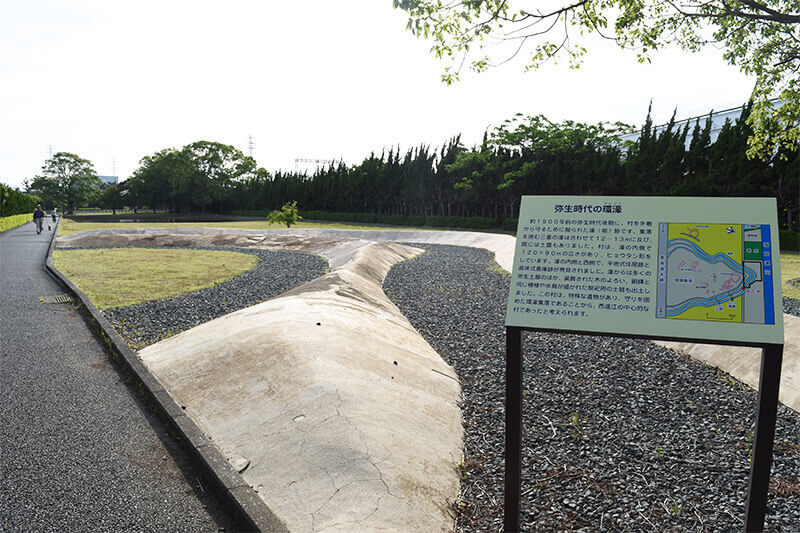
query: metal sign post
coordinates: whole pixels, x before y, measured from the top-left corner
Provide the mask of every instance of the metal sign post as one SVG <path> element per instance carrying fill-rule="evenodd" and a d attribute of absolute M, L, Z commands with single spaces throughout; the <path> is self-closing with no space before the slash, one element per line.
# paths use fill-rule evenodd
<path fill-rule="evenodd" d="M 746 532 L 763 532 L 771 468 L 783 348 L 783 330 L 776 200 L 763 198 L 684 198 L 524 196 L 521 201 L 514 264 L 506 313 L 506 426 L 504 528 L 507 532 L 520 531 L 522 443 L 523 331 L 534 331 L 757 347 L 762 349 L 758 405 L 744 526 Z"/>
<path fill-rule="evenodd" d="M 752 452 L 751 467 L 746 508 L 745 527 L 746 532 L 762 532 L 764 523 L 767 501 L 775 431 L 783 349 L 783 345 L 767 345 L 762 348 L 762 354 L 758 394 L 758 404 L 756 418 L 756 428 Z"/>
<path fill-rule="evenodd" d="M 758 394 L 758 402 L 744 525 L 745 533 L 763 533 L 768 494 L 777 412 L 783 345 L 770 344 L 757 346 L 762 348 L 762 355 Z M 504 513 L 504 532 L 520 532 L 520 512 L 522 449 L 523 331 L 557 332 L 552 330 L 507 326 L 506 331 L 506 435 Z M 680 342 L 703 342 L 698 339 L 674 338 L 658 338 L 658 340 L 670 340 Z M 630 338 L 644 338 L 640 336 L 621 335 Z M 573 333 L 588 333 L 569 331 Z"/>
<path fill-rule="evenodd" d="M 521 327 L 506 327 L 506 411 L 505 415 L 506 425 L 504 513 L 504 530 L 508 532 L 519 532 L 521 477 L 522 406 L 523 377 L 522 360 L 522 341 L 523 331 Z"/>

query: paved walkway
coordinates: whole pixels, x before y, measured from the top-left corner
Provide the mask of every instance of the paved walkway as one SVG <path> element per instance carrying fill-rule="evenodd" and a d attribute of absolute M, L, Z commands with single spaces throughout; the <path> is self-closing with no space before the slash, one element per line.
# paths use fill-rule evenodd
<path fill-rule="evenodd" d="M 109 363 L 109 358 L 74 307 L 68 304 L 41 304 L 38 298 L 65 292 L 42 268 L 51 234 L 36 235 L 31 223 L 0 234 L 0 441 L 0 531 L 233 531 L 232 521 L 203 486 L 203 481 L 155 417 L 141 406 L 122 376 Z"/>

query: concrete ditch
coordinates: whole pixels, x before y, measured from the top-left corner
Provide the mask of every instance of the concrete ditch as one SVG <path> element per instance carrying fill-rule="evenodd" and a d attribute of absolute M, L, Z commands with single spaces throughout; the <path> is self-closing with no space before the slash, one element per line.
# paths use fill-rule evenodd
<path fill-rule="evenodd" d="M 379 244 L 372 241 L 421 242 L 481 247 L 494 252 L 499 266 L 510 272 L 515 244 L 512 236 L 464 232 L 301 230 L 241 231 L 210 229 L 174 230 L 96 230 L 58 239 L 60 246 L 134 246 L 138 243 L 165 246 L 239 246 L 304 251 L 325 256 L 334 270 L 330 274 L 272 300 L 226 316 L 140 351 L 140 356 L 170 395 L 180 399 L 188 419 L 196 421 L 248 485 L 295 531 L 324 531 L 358 529 L 448 530 L 447 503 L 457 497 L 458 483 L 455 471 L 460 445 L 437 449 L 435 472 L 444 479 L 435 491 L 425 493 L 426 481 L 418 481 L 406 496 L 394 472 L 415 466 L 392 457 L 383 441 L 386 427 L 409 409 L 390 410 L 386 418 L 362 407 L 366 396 L 375 405 L 379 390 L 395 386 L 392 366 L 398 373 L 416 360 L 442 361 L 431 349 L 411 340 L 408 352 L 381 358 L 380 354 L 408 331 L 380 289 L 380 282 L 393 261 L 407 259 L 417 253 L 407 247 Z M 749 384 L 747 373 L 757 375 L 759 358 L 753 353 L 731 356 L 738 348 L 715 346 L 703 348 L 666 343 L 670 347 L 717 366 Z M 784 359 L 782 402 L 799 411 L 798 398 L 791 393 L 800 381 L 797 369 L 800 355 L 796 340 L 800 320 L 786 315 L 787 344 Z M 439 387 L 435 404 L 445 413 L 458 404 L 457 379 L 447 365 L 430 373 L 443 375 L 440 383 L 425 372 L 410 372 L 402 382 Z M 230 373 L 229 394 L 251 395 L 234 413 L 226 413 L 224 404 L 233 396 L 220 393 L 214 377 L 221 372 Z M 413 398 L 412 410 L 433 400 L 415 396 L 414 386 L 389 390 L 389 402 Z M 421 514 L 440 521 L 411 523 L 402 513 L 418 513 L 411 505 L 415 491 L 421 491 L 420 502 L 431 504 Z M 280 375 L 281 364 L 298 369 L 297 375 L 277 377 L 282 386 L 272 390 L 263 386 L 263 377 Z M 289 435 L 285 444 L 263 453 L 263 442 L 279 435 Z M 307 479 L 292 467 L 292 459 L 314 475 Z M 358 353 L 366 338 L 377 339 L 375 348 Z M 297 390 L 311 391 L 309 403 L 297 402 Z M 266 354 L 279 351 L 287 355 L 276 364 Z M 353 425 L 352 433 L 333 431 L 333 426 Z M 377 268 L 363 256 L 381 256 Z M 411 441 L 406 434 L 389 435 L 397 441 Z M 389 375 L 380 371 L 390 359 Z M 377 364 L 364 373 L 364 362 Z M 261 353 L 255 364 L 251 359 L 253 351 Z M 372 382 L 379 384 L 376 392 L 368 390 Z M 408 427 L 422 428 L 416 419 Z M 312 434 L 301 428 L 314 425 Z M 447 379 L 457 387 L 448 390 Z M 337 352 L 335 345 L 350 347 Z M 455 431 L 460 437 L 460 419 Z"/>

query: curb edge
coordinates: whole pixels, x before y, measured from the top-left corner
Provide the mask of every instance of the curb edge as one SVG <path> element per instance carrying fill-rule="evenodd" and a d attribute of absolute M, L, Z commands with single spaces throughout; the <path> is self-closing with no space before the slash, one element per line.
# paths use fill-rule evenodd
<path fill-rule="evenodd" d="M 189 416 L 182 413 L 182 409 L 162 386 L 85 294 L 54 266 L 52 256 L 61 219 L 60 217 L 53 231 L 44 266 L 50 274 L 78 299 L 89 315 L 84 315 L 90 327 L 96 331 L 117 359 L 135 380 L 134 384 L 163 421 L 167 421 L 180 439 L 179 443 L 212 484 L 212 489 L 232 515 L 236 523 L 243 531 L 284 532 L 288 531 L 285 525 L 258 496 Z"/>

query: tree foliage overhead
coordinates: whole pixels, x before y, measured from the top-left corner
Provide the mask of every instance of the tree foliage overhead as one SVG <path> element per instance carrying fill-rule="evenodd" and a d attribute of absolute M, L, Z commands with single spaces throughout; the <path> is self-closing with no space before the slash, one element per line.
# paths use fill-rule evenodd
<path fill-rule="evenodd" d="M 48 159 L 42 167 L 41 175 L 35 177 L 28 186 L 29 190 L 41 197 L 47 208 L 54 206 L 66 208 L 67 213 L 71 213 L 78 207 L 85 205 L 99 192 L 102 182 L 97 176 L 92 163 L 74 154 L 65 152 L 58 152 Z"/>
<path fill-rule="evenodd" d="M 754 107 L 749 119 L 754 132 L 749 141 L 749 155 L 770 158 L 780 148 L 795 149 L 800 135 L 800 4 L 795 0 L 685 0 L 678 2 L 659 0 L 552 0 L 544 2 L 497 0 L 394 0 L 394 6 L 409 12 L 408 28 L 415 35 L 433 40 L 432 53 L 448 62 L 442 77 L 447 84 L 456 81 L 464 66 L 478 72 L 522 55 L 525 69 L 534 69 L 551 60 L 567 59 L 573 68 L 580 65 L 586 52 L 587 35 L 593 34 L 616 42 L 620 47 L 636 50 L 639 61 L 648 61 L 652 52 L 669 45 L 676 45 L 688 51 L 696 51 L 708 44 L 723 45 L 725 59 L 743 72 L 756 78 L 753 94 Z M 774 106 L 771 98 L 780 98 L 784 105 Z"/>

